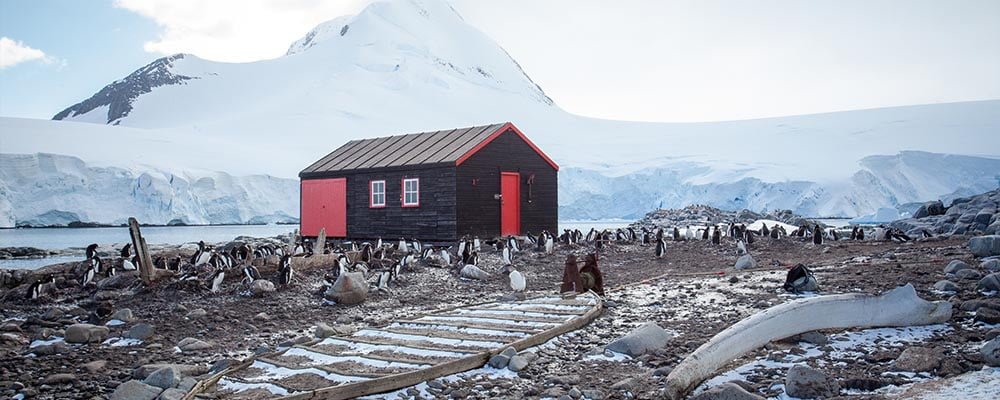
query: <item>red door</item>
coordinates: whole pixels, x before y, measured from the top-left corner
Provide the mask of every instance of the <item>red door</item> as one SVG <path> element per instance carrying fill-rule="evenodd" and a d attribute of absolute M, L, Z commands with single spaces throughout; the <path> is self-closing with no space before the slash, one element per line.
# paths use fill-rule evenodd
<path fill-rule="evenodd" d="M 519 173 L 505 172 L 501 172 L 501 235 L 520 235 L 520 178 Z"/>
<path fill-rule="evenodd" d="M 325 179 L 303 180 L 301 184 L 301 207 L 300 230 L 302 236 L 318 236 L 320 229 L 325 228 L 327 237 L 346 237 L 346 178 L 338 178 L 336 179 Z"/>

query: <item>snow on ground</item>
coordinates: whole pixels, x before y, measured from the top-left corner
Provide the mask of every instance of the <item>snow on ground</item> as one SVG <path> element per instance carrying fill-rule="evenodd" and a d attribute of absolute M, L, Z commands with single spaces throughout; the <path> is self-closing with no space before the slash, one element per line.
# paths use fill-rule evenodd
<path fill-rule="evenodd" d="M 997 399 L 1000 391 L 1000 367 L 986 367 L 985 368 L 950 378 L 913 384 L 901 393 L 889 397 L 919 400 L 954 400 L 958 399 L 979 400 L 990 400 Z"/>

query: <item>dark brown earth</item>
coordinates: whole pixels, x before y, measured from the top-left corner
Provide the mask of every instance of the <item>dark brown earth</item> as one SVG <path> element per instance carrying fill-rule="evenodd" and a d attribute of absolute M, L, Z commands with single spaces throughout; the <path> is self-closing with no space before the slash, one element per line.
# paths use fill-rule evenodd
<path fill-rule="evenodd" d="M 575 388 L 592 397 L 623 398 L 656 398 L 662 394 L 664 367 L 670 367 L 721 330 L 759 310 L 794 298 L 780 290 L 786 268 L 800 262 L 815 267 L 822 294 L 851 292 L 878 293 L 910 282 L 923 299 L 950 299 L 956 307 L 947 333 L 931 337 L 924 345 L 944 350 L 945 360 L 928 377 L 953 376 L 983 366 L 973 343 L 982 341 L 990 328 L 972 321 L 973 314 L 959 310 L 960 301 L 985 297 L 974 290 L 976 281 L 952 278 L 962 289 L 954 296 L 932 291 L 932 284 L 945 277 L 941 269 L 953 258 L 979 265 L 966 250 L 967 236 L 946 239 L 905 243 L 839 241 L 818 246 L 795 239 L 759 240 L 749 248 L 761 270 L 732 272 L 737 253 L 731 242 L 716 246 L 707 241 L 669 242 L 667 256 L 655 259 L 653 246 L 614 243 L 603 250 L 600 263 L 608 293 L 607 311 L 594 323 L 535 350 L 541 356 L 513 378 L 483 373 L 438 382 L 425 391 L 410 389 L 402 394 L 481 398 L 519 398 L 560 397 Z M 0 349 L 0 396 L 9 397 L 21 392 L 32 398 L 105 398 L 120 383 L 132 378 L 135 368 L 152 363 L 194 364 L 206 367 L 224 358 L 238 359 L 310 336 L 316 322 L 359 327 L 372 326 L 442 308 L 497 299 L 507 291 L 498 255 L 493 251 L 485 253 L 479 267 L 495 275 L 489 282 L 460 279 L 449 270 L 421 265 L 403 275 L 391 294 L 373 292 L 366 302 L 353 306 L 328 304 L 319 293 L 326 266 L 307 268 L 297 260 L 296 282 L 262 297 L 247 297 L 235 270 L 220 293 L 210 293 L 198 285 L 170 283 L 168 278 L 147 289 L 134 278 L 124 281 L 120 289 L 84 290 L 69 283 L 40 301 L 24 300 L 19 293 L 3 294 L 2 315 L 7 333 Z M 56 354 L 36 355 L 27 347 L 29 341 L 59 336 L 68 324 L 95 318 L 92 312 L 104 301 L 116 310 L 131 308 L 137 320 L 111 329 L 111 337 L 122 336 L 134 323 L 154 324 L 156 334 L 137 346 L 71 345 Z M 884 375 L 904 347 L 888 347 L 838 365 L 828 355 L 805 360 L 847 386 L 876 387 L 910 382 L 905 375 Z M 527 250 L 517 254 L 515 264 L 527 277 L 529 293 L 549 293 L 557 291 L 567 253 L 582 255 L 593 249 L 581 246 L 558 246 L 554 255 Z M 650 320 L 677 334 L 665 348 L 632 360 L 614 361 L 600 354 L 605 344 Z M 746 378 L 745 387 L 766 395 L 780 394 L 785 369 L 757 370 Z M 775 358 L 806 351 L 799 344 L 774 343 L 731 364 L 735 367 L 760 358 Z M 174 351 L 178 342 L 190 336 L 215 344 L 212 349 L 190 353 Z M 46 378 L 59 373 L 73 373 L 75 380 L 68 383 L 42 383 Z M 106 367 L 92 373 L 82 365 L 97 360 L 107 360 Z M 883 395 L 868 390 L 847 397 L 878 398 Z M 58 308 L 64 315 L 44 320 L 43 313 Z M 266 279 L 274 275 L 274 265 L 260 269 Z M 199 308 L 206 312 L 202 318 L 188 315 Z M 102 325 L 107 319 L 93 319 Z"/>

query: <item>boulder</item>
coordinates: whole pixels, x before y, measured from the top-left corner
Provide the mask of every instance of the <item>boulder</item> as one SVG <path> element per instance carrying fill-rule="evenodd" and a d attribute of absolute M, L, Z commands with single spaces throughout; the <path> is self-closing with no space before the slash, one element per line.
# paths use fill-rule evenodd
<path fill-rule="evenodd" d="M 207 316 L 207 312 L 206 310 L 202 308 L 198 308 L 198 309 L 191 310 L 191 311 L 187 313 L 185 317 L 188 319 L 198 319 Z"/>
<path fill-rule="evenodd" d="M 107 360 L 96 360 L 83 364 L 82 367 L 83 369 L 90 373 L 96 373 L 104 369 L 107 364 Z"/>
<path fill-rule="evenodd" d="M 186 352 L 204 350 L 208 349 L 213 347 L 213 344 L 197 339 L 188 337 L 180 341 L 177 346 L 181 351 Z"/>
<path fill-rule="evenodd" d="M 526 368 L 537 356 L 533 353 L 528 352 L 524 353 L 518 354 L 510 358 L 508 363 L 507 368 L 514 372 L 518 372 Z"/>
<path fill-rule="evenodd" d="M 157 400 L 181 400 L 187 395 L 187 391 L 177 388 L 170 388 L 163 391 L 157 398 Z"/>
<path fill-rule="evenodd" d="M 980 307 L 976 312 L 975 320 L 989 324 L 996 324 L 1000 323 L 1000 311 L 990 308 L 984 307 Z"/>
<path fill-rule="evenodd" d="M 797 364 L 789 369 L 785 381 L 785 386 L 787 394 L 792 397 L 803 398 L 820 398 L 831 397 L 839 393 L 839 385 L 833 380 L 826 376 L 823 372 L 802 364 Z"/>
<path fill-rule="evenodd" d="M 275 291 L 276 289 L 275 285 L 271 281 L 264 279 L 257 279 L 259 280 L 254 280 L 250 287 L 251 292 L 254 296 L 259 297 Z"/>
<path fill-rule="evenodd" d="M 972 267 L 968 264 L 963 261 L 959 260 L 952 260 L 944 269 L 944 273 L 949 274 L 954 274 L 961 270 L 972 269 Z"/>
<path fill-rule="evenodd" d="M 40 384 L 56 385 L 61 384 L 72 383 L 77 381 L 77 377 L 73 374 L 69 373 L 58 373 L 56 374 L 50 375 L 41 380 Z"/>
<path fill-rule="evenodd" d="M 41 315 L 40 318 L 46 321 L 57 321 L 63 317 L 65 313 L 62 309 L 56 308 L 51 308 Z"/>
<path fill-rule="evenodd" d="M 324 294 L 325 298 L 340 304 L 357 304 L 363 302 L 367 297 L 369 288 L 362 272 L 346 272 L 339 275 L 333 286 L 328 289 Z"/>
<path fill-rule="evenodd" d="M 159 369 L 153 372 L 146 377 L 143 382 L 149 385 L 165 389 L 174 388 L 180 381 L 181 377 L 179 371 L 173 368 L 168 366 Z"/>
<path fill-rule="evenodd" d="M 989 308 L 1000 311 L 1000 299 L 992 298 L 986 298 L 982 299 L 974 299 L 965 301 L 960 304 L 960 309 L 964 311 L 976 311 L 981 308 Z"/>
<path fill-rule="evenodd" d="M 955 276 L 960 279 L 971 280 L 976 280 L 981 279 L 983 275 L 979 272 L 973 269 L 964 269 L 957 272 Z"/>
<path fill-rule="evenodd" d="M 637 357 L 649 351 L 661 348 L 666 345 L 671 337 L 671 335 L 654 322 L 648 322 L 624 336 L 613 341 L 606 346 L 608 350 L 629 355 L 633 357 Z"/>
<path fill-rule="evenodd" d="M 135 317 L 131 309 L 127 308 L 122 309 L 118 310 L 111 315 L 109 319 L 115 320 L 119 320 L 125 322 L 131 322 L 135 320 Z"/>
<path fill-rule="evenodd" d="M 944 355 L 943 350 L 935 348 L 917 347 L 909 347 L 902 352 L 892 363 L 893 368 L 897 370 L 913 372 L 932 372 L 939 366 Z"/>
<path fill-rule="evenodd" d="M 31 348 L 31 352 L 38 356 L 45 356 L 59 354 L 68 354 L 71 350 L 68 345 L 62 342 L 57 342 L 45 345 L 41 345 Z"/>
<path fill-rule="evenodd" d="M 756 263 L 750 254 L 744 254 L 738 258 L 733 268 L 739 270 L 747 269 L 756 268 Z"/>
<path fill-rule="evenodd" d="M 958 285 L 951 281 L 947 280 L 941 280 L 932 285 L 935 290 L 946 292 L 957 292 L 959 289 Z"/>
<path fill-rule="evenodd" d="M 487 280 L 491 278 L 491 275 L 474 265 L 465 265 L 460 272 L 460 276 L 464 278 L 470 279 L 481 280 Z"/>
<path fill-rule="evenodd" d="M 992 367 L 1000 367 L 1000 337 L 995 337 L 989 341 L 979 350 L 984 363 Z"/>
<path fill-rule="evenodd" d="M 758 395 L 750 393 L 737 384 L 732 382 L 728 382 L 721 385 L 710 388 L 691 398 L 691 400 L 763 400 L 764 398 Z"/>
<path fill-rule="evenodd" d="M 980 224 L 984 226 L 989 225 L 995 212 L 995 209 L 984 208 L 975 216 L 974 221 L 975 223 Z"/>
<path fill-rule="evenodd" d="M 70 325 L 65 331 L 64 340 L 69 343 L 92 343 L 104 341 L 110 333 L 109 329 L 107 327 L 81 323 Z"/>
<path fill-rule="evenodd" d="M 116 388 L 109 398 L 111 400 L 154 400 L 162 392 L 161 388 L 155 387 L 136 380 L 130 380 L 119 385 Z"/>
<path fill-rule="evenodd" d="M 498 354 L 491 357 L 488 362 L 488 365 L 493 368 L 498 369 L 506 368 L 510 360 L 509 356 L 502 354 Z"/>
<path fill-rule="evenodd" d="M 1000 259 L 989 259 L 981 262 L 979 266 L 982 269 L 988 272 L 1000 272 Z"/>
<path fill-rule="evenodd" d="M 338 325 L 334 325 L 332 326 L 323 322 L 317 322 L 317 324 L 314 333 L 316 338 L 323 339 L 332 336 L 341 335 L 339 336 L 350 335 L 356 330 L 348 326 Z"/>
<path fill-rule="evenodd" d="M 132 377 L 136 379 L 144 379 L 154 372 L 163 368 L 168 367 L 176 371 L 182 376 L 195 376 L 203 374 L 209 371 L 209 367 L 202 365 L 157 363 L 155 364 L 148 364 L 135 368 L 133 371 Z"/>
<path fill-rule="evenodd" d="M 126 333 L 126 337 L 133 339 L 141 340 L 145 340 L 153 336 L 155 330 L 153 326 L 147 323 L 138 323 L 130 328 L 128 332 Z"/>
<path fill-rule="evenodd" d="M 987 235 L 985 236 L 974 237 L 969 240 L 968 246 L 971 252 L 978 257 L 986 257 L 1000 255 L 1000 235 Z"/>
<path fill-rule="evenodd" d="M 980 280 L 977 284 L 976 289 L 982 291 L 1000 291 L 1000 273 L 991 273 Z"/>

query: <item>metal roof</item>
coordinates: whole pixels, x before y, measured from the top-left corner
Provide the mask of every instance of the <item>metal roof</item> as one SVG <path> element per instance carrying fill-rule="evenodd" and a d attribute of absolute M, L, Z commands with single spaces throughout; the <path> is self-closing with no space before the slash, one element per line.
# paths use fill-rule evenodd
<path fill-rule="evenodd" d="M 350 141 L 314 163 L 302 171 L 300 175 L 328 172 L 449 163 L 455 163 L 463 156 L 508 125 L 508 122 L 488 125 L 375 138 Z"/>

